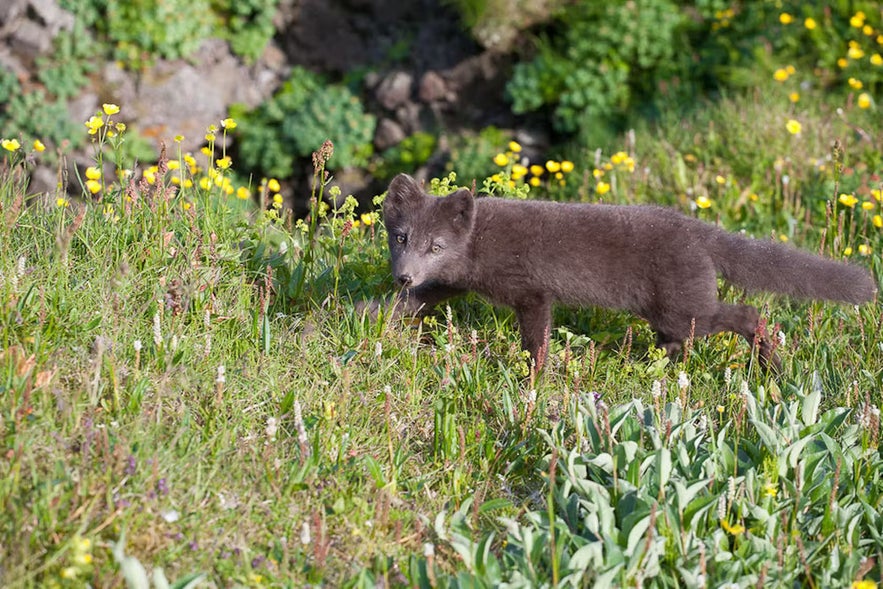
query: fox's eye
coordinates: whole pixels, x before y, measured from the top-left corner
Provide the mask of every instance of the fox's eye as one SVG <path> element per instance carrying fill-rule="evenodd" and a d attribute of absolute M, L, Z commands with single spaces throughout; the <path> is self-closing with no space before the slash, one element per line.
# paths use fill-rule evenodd
<path fill-rule="evenodd" d="M 407 240 L 405 235 L 401 234 L 397 234 L 395 237 L 397 243 L 400 244 L 404 244 Z"/>
<path fill-rule="evenodd" d="M 442 249 L 442 247 L 438 244 L 433 244 L 431 248 L 431 252 L 435 254 L 438 254 Z"/>

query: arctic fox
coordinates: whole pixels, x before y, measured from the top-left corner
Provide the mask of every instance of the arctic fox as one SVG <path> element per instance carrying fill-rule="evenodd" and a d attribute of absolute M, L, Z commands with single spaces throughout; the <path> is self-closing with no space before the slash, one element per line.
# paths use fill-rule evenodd
<path fill-rule="evenodd" d="M 748 305 L 719 302 L 717 276 L 750 290 L 766 290 L 801 298 L 831 300 L 857 304 L 874 299 L 877 287 L 869 272 L 858 266 L 825 259 L 780 243 L 735 234 L 667 208 L 655 206 L 625 206 L 514 200 L 486 197 L 476 199 L 470 191 L 463 189 L 444 197 L 428 196 L 413 178 L 402 173 L 391 182 L 383 207 L 394 278 L 401 285 L 397 313 L 422 313 L 449 297 L 472 291 L 515 310 L 523 346 L 540 367 L 544 361 L 551 327 L 551 305 L 594 306 L 628 310 L 647 320 L 657 335 L 657 345 L 671 356 L 678 353 L 688 338 L 728 331 L 735 332 L 757 347 L 761 363 L 779 365 L 771 344 L 758 334 L 758 309 Z"/>

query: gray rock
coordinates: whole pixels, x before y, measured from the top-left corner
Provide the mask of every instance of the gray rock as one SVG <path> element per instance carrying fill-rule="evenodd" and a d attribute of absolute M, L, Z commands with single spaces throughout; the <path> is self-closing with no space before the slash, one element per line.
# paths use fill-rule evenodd
<path fill-rule="evenodd" d="M 398 123 L 388 118 L 383 118 L 378 123 L 375 131 L 374 144 L 378 151 L 382 151 L 399 143 L 406 138 L 405 132 Z"/>
<path fill-rule="evenodd" d="M 382 106 L 390 111 L 394 110 L 410 101 L 413 82 L 413 78 L 411 74 L 403 71 L 397 71 L 391 73 L 384 78 L 379 85 L 375 93 L 375 97 Z"/>
<path fill-rule="evenodd" d="M 445 81 L 436 71 L 428 71 L 422 77 L 419 84 L 418 96 L 421 101 L 425 103 L 432 103 L 442 101 L 448 99 L 448 89 Z"/>

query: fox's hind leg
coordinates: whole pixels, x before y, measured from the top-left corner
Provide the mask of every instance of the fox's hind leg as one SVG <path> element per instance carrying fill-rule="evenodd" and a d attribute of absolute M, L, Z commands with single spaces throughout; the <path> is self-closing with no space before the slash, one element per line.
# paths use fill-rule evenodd
<path fill-rule="evenodd" d="M 712 311 L 695 317 L 686 312 L 670 312 L 658 317 L 650 318 L 651 327 L 657 332 L 657 346 L 666 351 L 669 357 L 674 357 L 680 352 L 684 341 L 691 337 L 699 337 L 724 332 L 733 332 L 742 336 L 753 349 L 757 349 L 759 361 L 764 368 L 769 367 L 778 370 L 780 361 L 765 335 L 758 333 L 760 315 L 756 308 L 749 305 L 733 305 L 718 302 Z"/>

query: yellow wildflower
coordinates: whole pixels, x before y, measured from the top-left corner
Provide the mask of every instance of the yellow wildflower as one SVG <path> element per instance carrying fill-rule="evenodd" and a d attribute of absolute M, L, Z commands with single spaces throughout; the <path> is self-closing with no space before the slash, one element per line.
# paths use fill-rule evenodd
<path fill-rule="evenodd" d="M 792 103 L 796 103 L 800 100 L 800 96 L 798 92 L 791 92 L 789 95 L 789 99 Z"/>
<path fill-rule="evenodd" d="M 764 485 L 764 495 L 768 497 L 775 497 L 778 491 L 776 485 L 770 482 L 769 482 Z"/>
<path fill-rule="evenodd" d="M 21 147 L 19 141 L 16 139 L 3 139 L 0 143 L 4 149 L 10 152 L 15 152 Z"/>
<path fill-rule="evenodd" d="M 75 579 L 80 571 L 75 567 L 64 567 L 60 572 L 60 576 L 64 579 Z"/>
<path fill-rule="evenodd" d="M 873 198 L 879 202 L 883 202 L 883 189 L 872 189 L 871 188 L 870 193 Z"/>
<path fill-rule="evenodd" d="M 215 161 L 217 166 L 217 167 L 223 170 L 229 169 L 232 164 L 232 161 L 229 155 L 222 158 Z"/>
<path fill-rule="evenodd" d="M 238 126 L 237 125 L 234 119 L 228 117 L 221 121 L 221 126 L 226 129 L 230 129 L 230 130 L 234 129 Z"/>
<path fill-rule="evenodd" d="M 883 228 L 883 216 L 879 215 L 875 215 L 872 219 L 872 223 L 875 227 L 879 228 Z"/>
<path fill-rule="evenodd" d="M 86 178 L 90 180 L 98 180 L 102 177 L 102 173 L 97 167 L 93 166 L 86 167 L 85 174 Z"/>
<path fill-rule="evenodd" d="M 741 524 L 737 524 L 731 525 L 725 518 L 720 521 L 721 528 L 731 535 L 739 535 L 743 533 L 746 529 Z"/>
<path fill-rule="evenodd" d="M 182 204 L 183 211 L 184 210 L 190 210 L 192 207 L 191 203 L 186 201 L 185 200 Z"/>
<path fill-rule="evenodd" d="M 183 142 L 184 138 L 184 136 L 179 134 L 177 135 L 175 135 L 174 140 L 176 143 L 180 143 Z"/>
<path fill-rule="evenodd" d="M 102 187 L 101 183 L 96 180 L 90 180 L 92 179 L 86 181 L 85 185 L 91 194 L 95 194 L 99 192 Z"/>
<path fill-rule="evenodd" d="M 530 173 L 535 176 L 542 176 L 545 170 L 542 166 L 535 164 L 530 166 Z"/>
<path fill-rule="evenodd" d="M 44 144 L 38 139 L 36 139 L 33 143 L 33 147 L 35 151 L 42 153 L 46 148 Z"/>
<path fill-rule="evenodd" d="M 505 153 L 499 153 L 494 156 L 493 161 L 497 166 L 502 167 L 507 166 L 509 162 L 509 158 Z"/>
<path fill-rule="evenodd" d="M 857 105 L 862 109 L 868 109 L 872 104 L 872 99 L 869 93 L 861 93 L 857 99 Z"/>
<path fill-rule="evenodd" d="M 852 255 L 853 251 L 853 248 L 851 247 L 846 247 L 843 252 L 843 255 L 847 257 Z"/>
<path fill-rule="evenodd" d="M 605 173 L 604 170 L 599 169 L 595 168 L 592 173 L 593 177 L 596 179 L 603 177 Z"/>
<path fill-rule="evenodd" d="M 240 186 L 236 191 L 236 197 L 242 200 L 247 200 L 251 195 L 250 191 L 245 186 Z"/>
<path fill-rule="evenodd" d="M 118 105 L 110 103 L 103 103 L 102 108 L 103 112 L 108 116 L 116 114 L 120 112 L 120 108 Z"/>
<path fill-rule="evenodd" d="M 200 150 L 202 154 L 207 156 L 210 157 L 213 155 L 213 151 L 208 147 L 207 146 L 203 146 Z"/>
<path fill-rule="evenodd" d="M 573 171 L 574 167 L 574 163 L 571 161 L 567 160 L 563 160 L 561 163 L 561 171 L 565 173 L 569 173 Z"/>
<path fill-rule="evenodd" d="M 207 176 L 200 177 L 200 179 L 198 184 L 200 188 L 206 191 L 210 190 L 212 185 L 211 179 Z"/>
<path fill-rule="evenodd" d="M 793 135 L 801 134 L 802 129 L 802 125 L 798 121 L 794 119 L 787 120 L 786 127 L 787 131 Z"/>
<path fill-rule="evenodd" d="M 874 209 L 875 207 L 874 203 L 870 201 L 864 201 L 862 204 L 862 209 L 865 210 L 869 211 Z"/>
<path fill-rule="evenodd" d="M 104 125 L 104 121 L 101 116 L 93 116 L 84 123 L 88 130 L 88 134 L 93 135 L 97 133 L 100 128 Z"/>
<path fill-rule="evenodd" d="M 178 160 L 171 160 L 167 162 L 167 165 L 169 170 L 176 170 L 180 169 L 180 161 Z"/>
<path fill-rule="evenodd" d="M 793 22 L 793 16 L 788 13 L 784 12 L 779 15 L 779 20 L 782 24 L 787 25 Z"/>
<path fill-rule="evenodd" d="M 512 168 L 512 175 L 514 179 L 520 179 L 528 173 L 528 168 L 520 164 L 515 164 Z"/>
<path fill-rule="evenodd" d="M 701 209 L 706 209 L 712 206 L 712 200 L 705 196 L 701 196 L 696 198 L 695 203 L 697 207 Z"/>
<path fill-rule="evenodd" d="M 621 151 L 615 153 L 611 156 L 610 160 L 612 164 L 617 165 L 622 164 L 628 156 L 627 152 Z"/>
<path fill-rule="evenodd" d="M 216 136 L 215 134 L 210 132 L 205 134 L 204 138 L 207 142 L 211 143 L 215 141 L 216 140 Z"/>
<path fill-rule="evenodd" d="M 856 44 L 849 47 L 848 52 L 847 50 L 847 55 L 850 59 L 857 60 L 861 59 L 865 55 L 863 50 Z"/>
<path fill-rule="evenodd" d="M 610 191 L 611 185 L 605 182 L 600 181 L 596 186 L 596 194 L 601 195 L 605 194 Z"/>
<path fill-rule="evenodd" d="M 850 18 L 850 26 L 854 28 L 860 28 L 864 27 L 866 15 L 862 11 L 858 11 L 857 13 Z"/>
<path fill-rule="evenodd" d="M 813 30 L 817 28 L 817 23 L 813 18 L 809 17 L 807 17 L 804 22 L 804 25 L 807 30 Z"/>
<path fill-rule="evenodd" d="M 62 197 L 58 197 L 56 200 L 56 205 L 61 208 L 68 207 L 70 202 L 66 199 Z"/>
<path fill-rule="evenodd" d="M 561 167 L 560 163 L 556 161 L 552 160 L 548 160 L 545 164 L 546 169 L 550 172 L 553 173 L 560 171 Z"/>
<path fill-rule="evenodd" d="M 277 193 L 273 197 L 273 199 L 274 205 L 278 205 L 280 208 L 283 203 L 283 199 L 282 195 Z"/>
<path fill-rule="evenodd" d="M 857 90 L 862 88 L 863 84 L 860 80 L 853 77 L 848 78 L 848 83 L 851 88 Z"/>
<path fill-rule="evenodd" d="M 508 144 L 508 148 L 510 152 L 516 153 L 520 153 L 522 150 L 522 146 L 518 143 L 515 141 L 510 141 Z"/>
<path fill-rule="evenodd" d="M 875 66 L 879 66 L 883 65 L 883 57 L 882 55 L 878 53 L 874 53 L 869 59 L 870 63 Z"/>
<path fill-rule="evenodd" d="M 278 192 L 282 189 L 278 180 L 274 178 L 270 178 L 267 183 L 267 187 L 270 191 L 274 192 Z"/>
<path fill-rule="evenodd" d="M 360 215 L 360 219 L 362 223 L 366 226 L 370 226 L 373 224 L 374 220 L 373 215 L 370 213 L 364 213 Z"/>
<path fill-rule="evenodd" d="M 846 68 L 848 64 L 848 61 L 844 58 L 839 58 L 836 63 L 837 63 L 838 67 L 842 68 Z"/>
<path fill-rule="evenodd" d="M 796 72 L 796 68 L 792 65 L 788 64 L 785 69 L 789 75 L 789 76 L 794 75 Z"/>
<path fill-rule="evenodd" d="M 859 253 L 863 256 L 867 256 L 871 254 L 872 253 L 872 249 L 869 245 L 865 244 L 859 244 L 858 249 Z"/>
<path fill-rule="evenodd" d="M 540 186 L 541 182 L 540 178 L 536 176 L 532 176 L 529 181 L 529 184 L 534 187 L 536 187 Z"/>
<path fill-rule="evenodd" d="M 874 34 L 874 30 L 872 26 L 871 25 L 865 24 L 862 28 L 862 32 L 867 36 L 871 36 Z"/>
<path fill-rule="evenodd" d="M 716 184 L 722 185 L 726 184 L 727 181 L 725 177 L 721 175 L 716 175 L 715 180 Z"/>
<path fill-rule="evenodd" d="M 875 581 L 868 579 L 864 579 L 866 580 L 853 581 L 851 585 L 851 589 L 877 589 L 878 585 Z"/>
<path fill-rule="evenodd" d="M 843 193 L 841 193 L 838 198 L 838 202 L 850 208 L 854 207 L 858 200 L 854 195 Z"/>

